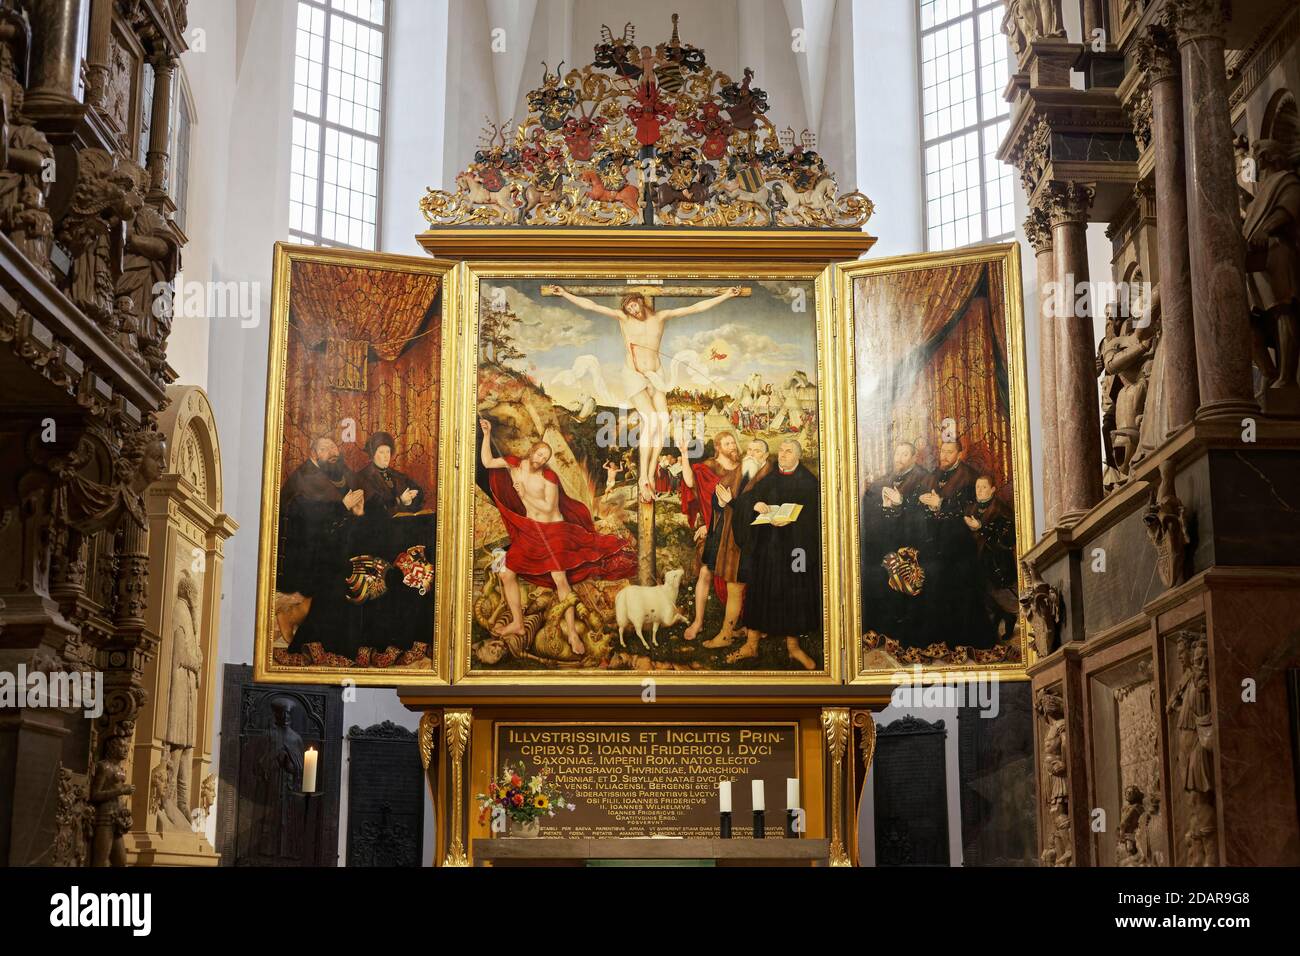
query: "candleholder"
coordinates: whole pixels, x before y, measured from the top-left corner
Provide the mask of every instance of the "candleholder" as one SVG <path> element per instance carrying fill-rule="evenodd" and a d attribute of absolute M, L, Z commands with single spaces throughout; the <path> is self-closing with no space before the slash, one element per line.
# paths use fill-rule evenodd
<path fill-rule="evenodd" d="M 728 811 L 726 812 L 720 812 L 719 833 L 721 839 L 732 839 L 732 813 Z"/>
<path fill-rule="evenodd" d="M 796 823 L 799 813 L 796 809 L 787 809 L 785 823 L 784 836 L 788 839 L 796 839 L 800 837 L 800 833 L 796 828 Z"/>
<path fill-rule="evenodd" d="M 298 790 L 290 791 L 292 795 L 304 798 L 304 825 L 309 818 L 312 799 L 321 795 L 321 791 L 317 790 L 309 792 Z"/>
<path fill-rule="evenodd" d="M 755 810 L 753 813 L 753 839 L 761 839 L 765 838 L 765 812 L 761 810 Z"/>

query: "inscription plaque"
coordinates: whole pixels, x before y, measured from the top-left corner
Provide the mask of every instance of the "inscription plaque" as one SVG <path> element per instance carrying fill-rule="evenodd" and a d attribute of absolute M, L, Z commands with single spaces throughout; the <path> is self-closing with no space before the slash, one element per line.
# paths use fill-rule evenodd
<path fill-rule="evenodd" d="M 908 715 L 879 728 L 873 771 L 875 810 L 876 866 L 949 865 L 945 749 L 946 729 L 942 720 L 931 722 Z"/>
<path fill-rule="evenodd" d="M 498 722 L 494 731 L 494 769 L 523 762 L 530 773 L 546 769 L 577 808 L 542 819 L 541 836 L 554 838 L 717 837 L 719 820 L 718 782 L 732 780 L 734 838 L 751 839 L 751 782 L 763 779 L 766 805 L 765 831 L 768 838 L 780 838 L 784 828 L 786 778 L 799 777 L 798 726 L 795 722 L 653 723 Z"/>
<path fill-rule="evenodd" d="M 347 866 L 352 867 L 419 866 L 423 831 L 424 777 L 415 733 L 390 721 L 364 728 L 353 726 L 349 733 Z"/>

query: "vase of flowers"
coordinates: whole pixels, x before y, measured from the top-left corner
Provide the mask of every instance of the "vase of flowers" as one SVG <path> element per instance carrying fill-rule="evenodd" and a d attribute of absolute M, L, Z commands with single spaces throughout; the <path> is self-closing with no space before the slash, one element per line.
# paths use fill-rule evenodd
<path fill-rule="evenodd" d="M 555 785 L 549 773 L 544 770 L 529 776 L 524 763 L 520 762 L 517 766 L 506 765 L 498 778 L 490 782 L 486 792 L 475 795 L 480 807 L 479 823 L 491 822 L 493 833 L 507 832 L 511 837 L 532 838 L 539 836 L 541 818 L 554 816 L 558 810 L 573 810 L 574 806 Z"/>

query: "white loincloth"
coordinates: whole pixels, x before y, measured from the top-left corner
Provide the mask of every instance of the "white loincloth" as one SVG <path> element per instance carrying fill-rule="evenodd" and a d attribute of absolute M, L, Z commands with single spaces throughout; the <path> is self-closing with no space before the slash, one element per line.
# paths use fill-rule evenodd
<path fill-rule="evenodd" d="M 658 392 L 665 395 L 672 389 L 663 381 L 662 370 L 638 370 L 626 363 L 621 370 L 621 374 L 626 400 L 630 402 L 631 397 L 642 391 Z"/>

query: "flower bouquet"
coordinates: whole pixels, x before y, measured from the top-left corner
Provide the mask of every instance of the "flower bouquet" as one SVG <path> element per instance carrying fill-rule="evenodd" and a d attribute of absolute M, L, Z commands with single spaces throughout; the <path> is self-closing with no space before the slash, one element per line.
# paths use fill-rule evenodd
<path fill-rule="evenodd" d="M 557 810 L 575 810 L 574 806 L 552 782 L 548 773 L 543 771 L 530 777 L 526 775 L 525 765 L 522 761 L 516 766 L 505 765 L 500 776 L 489 784 L 487 792 L 475 795 L 480 807 L 479 824 L 493 820 L 493 830 L 498 830 L 497 820 L 509 821 L 513 835 L 529 837 L 537 836 L 541 817 L 554 817 Z"/>

